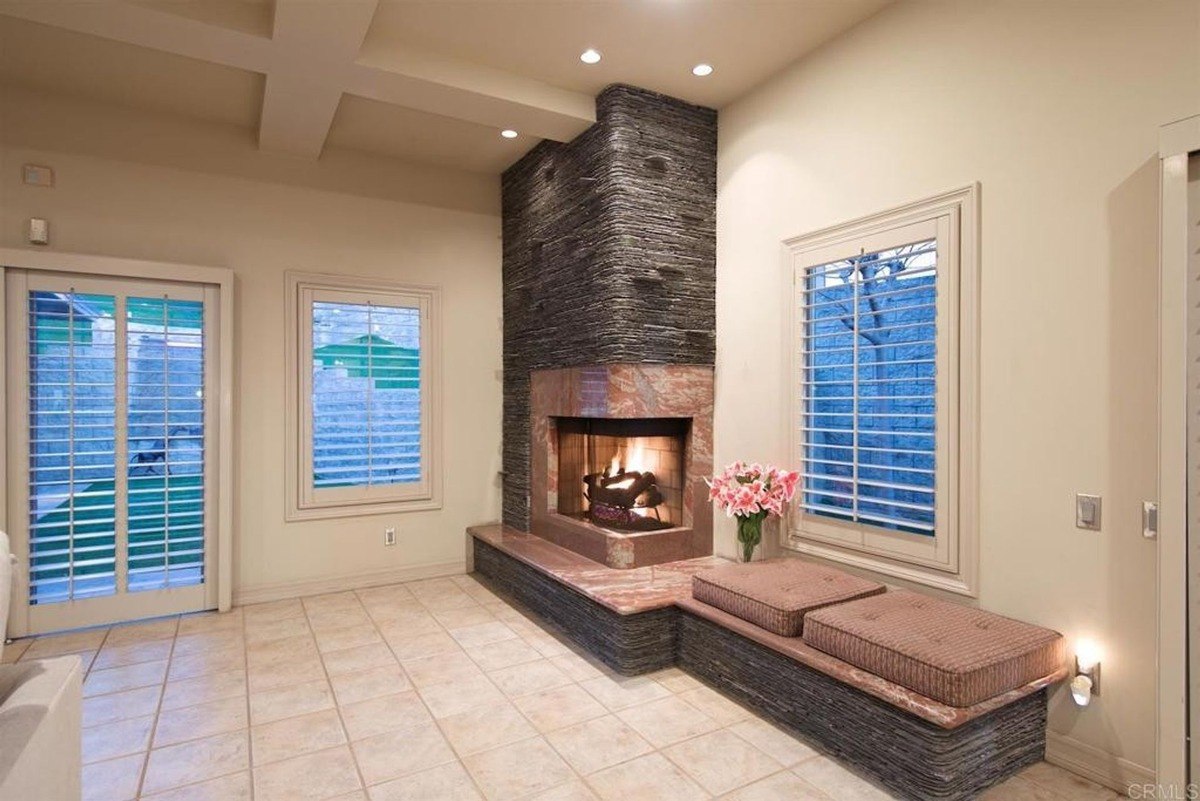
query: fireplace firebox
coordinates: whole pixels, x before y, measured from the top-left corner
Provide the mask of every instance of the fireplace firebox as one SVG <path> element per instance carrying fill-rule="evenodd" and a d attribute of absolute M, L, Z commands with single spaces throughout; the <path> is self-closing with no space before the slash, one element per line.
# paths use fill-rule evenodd
<path fill-rule="evenodd" d="M 712 509 L 704 479 L 712 474 L 713 368 L 701 365 L 613 364 L 534 370 L 530 376 L 530 415 L 531 532 L 612 568 L 636 568 L 712 554 Z"/>
<path fill-rule="evenodd" d="M 558 513 L 588 520 L 596 525 L 623 531 L 652 531 L 683 525 L 684 452 L 691 420 L 682 418 L 624 419 L 602 418 L 557 418 L 556 425 L 558 440 Z"/>

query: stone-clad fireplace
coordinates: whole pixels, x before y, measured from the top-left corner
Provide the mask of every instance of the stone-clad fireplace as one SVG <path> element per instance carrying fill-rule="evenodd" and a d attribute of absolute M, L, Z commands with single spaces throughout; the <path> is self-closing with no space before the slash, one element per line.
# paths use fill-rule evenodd
<path fill-rule="evenodd" d="M 612 567 L 633 567 L 710 554 L 712 518 L 702 479 L 710 474 L 715 316 L 716 111 L 634 87 L 615 85 L 597 96 L 597 123 L 569 143 L 541 142 L 503 175 L 504 391 L 504 523 L 553 541 Z"/>
<path fill-rule="evenodd" d="M 712 473 L 713 368 L 693 365 L 603 365 L 535 371 L 531 376 L 532 532 L 611 567 L 632 568 L 712 553 L 712 513 L 703 479 Z"/>

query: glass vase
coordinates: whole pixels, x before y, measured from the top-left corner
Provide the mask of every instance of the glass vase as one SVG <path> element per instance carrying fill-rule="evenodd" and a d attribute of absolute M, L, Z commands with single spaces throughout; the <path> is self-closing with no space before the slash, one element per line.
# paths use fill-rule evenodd
<path fill-rule="evenodd" d="M 742 562 L 749 562 L 753 560 L 754 552 L 761 541 L 762 535 L 762 527 L 766 514 L 760 513 L 749 516 L 737 516 L 737 538 L 741 548 Z"/>

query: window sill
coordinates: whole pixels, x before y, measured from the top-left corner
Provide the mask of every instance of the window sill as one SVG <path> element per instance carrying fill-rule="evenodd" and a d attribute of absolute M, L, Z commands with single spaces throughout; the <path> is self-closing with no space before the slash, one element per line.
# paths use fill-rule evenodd
<path fill-rule="evenodd" d="M 782 538 L 781 546 L 785 550 L 828 561 L 887 577 L 950 593 L 974 598 L 978 596 L 977 586 L 961 573 L 955 574 L 917 565 L 907 564 L 860 551 L 843 548 L 803 538 L 793 534 L 789 536 L 785 534 Z"/>
<path fill-rule="evenodd" d="M 386 514 L 398 514 L 441 510 L 443 505 L 440 498 L 428 498 L 407 501 L 369 502 L 317 506 L 302 508 L 291 506 L 285 515 L 285 522 L 297 522 L 372 516 Z"/>

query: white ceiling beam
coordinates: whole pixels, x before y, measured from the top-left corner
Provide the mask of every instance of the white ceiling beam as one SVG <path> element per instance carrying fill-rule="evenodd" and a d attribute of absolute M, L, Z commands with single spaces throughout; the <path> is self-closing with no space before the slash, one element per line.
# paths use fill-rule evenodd
<path fill-rule="evenodd" d="M 374 15 L 379 0 L 342 0 L 336 3 L 317 3 L 310 0 L 276 0 L 272 41 L 274 48 L 265 86 L 259 132 L 259 148 L 265 151 L 315 158 L 320 155 L 341 99 L 346 69 L 357 57 Z"/>
<path fill-rule="evenodd" d="M 342 88 L 337 85 L 320 85 L 304 78 L 284 73 L 269 73 L 266 78 L 258 136 L 259 147 L 262 151 L 313 159 L 319 158 L 342 96 Z"/>

